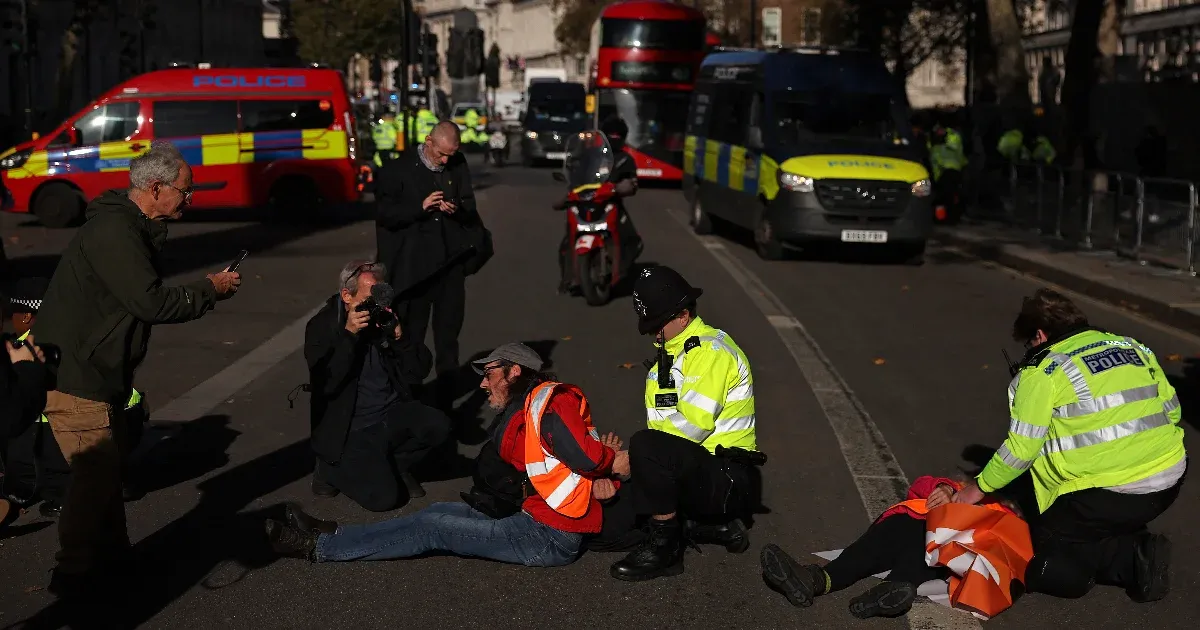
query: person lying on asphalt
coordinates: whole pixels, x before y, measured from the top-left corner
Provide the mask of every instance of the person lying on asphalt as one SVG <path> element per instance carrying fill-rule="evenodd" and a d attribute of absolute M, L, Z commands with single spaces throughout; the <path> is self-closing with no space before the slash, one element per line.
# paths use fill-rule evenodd
<path fill-rule="evenodd" d="M 853 616 L 863 619 L 879 616 L 892 617 L 908 613 L 917 595 L 918 587 L 930 580 L 948 580 L 953 573 L 943 564 L 935 561 L 932 567 L 927 559 L 926 519 L 930 511 L 950 503 L 954 494 L 964 484 L 945 478 L 923 476 L 916 479 L 907 491 L 908 500 L 890 507 L 850 545 L 824 567 L 816 564 L 801 565 L 776 544 L 765 545 L 760 554 L 763 577 L 771 588 L 783 594 L 795 607 L 810 607 L 815 597 L 843 590 L 873 575 L 890 572 L 885 579 L 851 600 L 849 610 Z M 989 498 L 986 503 L 993 509 L 1020 517 L 1019 512 L 1013 504 L 999 499 Z M 1024 573 L 1020 572 L 1004 590 L 1018 595 L 1023 592 Z M 1007 558 L 999 558 L 994 563 L 1006 562 Z M 993 616 L 1000 611 L 992 609 L 988 612 Z M 1025 546 L 1030 545 L 1026 529 Z"/>
<path fill-rule="evenodd" d="M 341 492 L 369 511 L 389 511 L 425 492 L 408 470 L 449 437 L 451 426 L 447 415 L 415 400 L 410 388 L 419 384 L 430 371 L 432 358 L 422 339 L 406 334 L 390 309 L 395 294 L 383 280 L 387 272 L 383 264 L 357 259 L 341 269 L 338 291 L 306 325 L 304 354 L 309 368 L 311 395 L 311 442 L 316 458 L 311 490 L 318 496 L 331 497 Z"/>
<path fill-rule="evenodd" d="M 313 518 L 294 505 L 287 506 L 285 521 L 267 520 L 265 526 L 269 542 L 279 554 L 321 562 L 409 558 L 435 550 L 529 566 L 559 566 L 571 563 L 578 557 L 584 536 L 600 532 L 602 513 L 598 500 L 612 497 L 616 484 L 609 479 L 615 466 L 627 467 L 625 452 L 618 453 L 600 441 L 593 425 L 587 398 L 577 386 L 557 382 L 542 371 L 542 359 L 531 349 L 521 343 L 509 343 L 472 365 L 483 378 L 480 387 L 487 391 L 489 407 L 499 412 L 489 431 L 499 455 L 512 468 L 526 473 L 530 489 L 517 512 L 499 519 L 465 503 L 440 502 L 414 513 L 378 523 L 346 525 Z"/>
<path fill-rule="evenodd" d="M 620 459 L 614 469 L 621 476 L 631 476 L 629 487 L 613 506 L 613 510 L 632 510 L 636 518 L 613 516 L 629 522 L 646 519 L 648 531 L 643 543 L 611 567 L 611 575 L 618 579 L 636 581 L 683 573 L 684 540 L 725 546 L 730 552 L 743 553 L 749 546 L 748 532 L 741 518 L 760 506 L 761 480 L 757 466 L 765 463 L 765 456 L 756 450 L 753 380 L 748 359 L 727 333 L 710 326 L 697 316 L 697 301 L 703 290 L 691 286 L 678 272 L 665 266 L 645 268 L 635 280 L 633 300 L 638 316 L 639 331 L 644 335 L 656 334 L 657 358 L 646 377 L 645 398 L 648 427 L 630 437 L 627 459 Z M 606 537 L 618 534 L 608 529 Z"/>

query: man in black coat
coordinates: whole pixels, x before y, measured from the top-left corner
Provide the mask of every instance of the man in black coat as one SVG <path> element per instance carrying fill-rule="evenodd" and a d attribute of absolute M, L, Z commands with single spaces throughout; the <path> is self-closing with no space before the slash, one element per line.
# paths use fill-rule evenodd
<path fill-rule="evenodd" d="M 424 490 L 407 471 L 430 451 L 445 441 L 450 433 L 450 421 L 443 413 L 414 401 L 410 387 L 421 382 L 430 371 L 431 355 L 419 338 L 409 335 L 401 324 L 388 323 L 385 329 L 371 319 L 370 311 L 357 308 L 373 296 L 373 288 L 387 276 L 386 266 L 368 261 L 354 261 L 344 267 L 339 277 L 339 292 L 307 323 L 304 352 L 310 373 L 311 401 L 311 444 L 317 458 L 312 485 L 314 494 L 334 497 L 339 491 L 370 511 L 390 511 L 408 499 L 424 496 Z"/>
<path fill-rule="evenodd" d="M 438 378 L 437 404 L 448 412 L 457 393 L 453 377 L 459 367 L 459 337 L 465 316 L 465 277 L 476 271 L 486 259 L 468 252 L 470 247 L 480 247 L 484 230 L 478 214 L 469 169 L 464 156 L 459 151 L 459 130 L 453 122 L 443 121 L 436 126 L 424 142 L 400 157 L 385 164 L 376 177 L 378 259 L 391 271 L 387 280 L 399 293 L 399 306 L 406 332 L 416 343 L 423 343 L 431 317 L 436 371 Z"/>

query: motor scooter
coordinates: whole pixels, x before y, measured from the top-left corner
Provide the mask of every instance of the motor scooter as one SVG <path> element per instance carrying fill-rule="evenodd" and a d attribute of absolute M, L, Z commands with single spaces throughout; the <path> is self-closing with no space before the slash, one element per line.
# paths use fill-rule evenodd
<path fill-rule="evenodd" d="M 605 134 L 599 131 L 587 131 L 571 136 L 568 142 L 562 172 L 553 172 L 553 178 L 570 186 L 566 202 L 555 207 L 567 211 L 567 234 L 560 252 L 560 262 L 567 269 L 566 276 L 569 290 L 578 289 L 589 305 L 600 306 L 610 302 L 614 289 L 629 277 L 638 252 L 628 250 L 622 238 L 628 218 L 621 208 L 614 184 L 609 179 L 615 165 L 615 153 Z"/>
<path fill-rule="evenodd" d="M 508 147 L 508 141 L 506 133 L 503 129 L 496 129 L 490 136 L 488 142 L 488 155 L 493 163 L 497 167 L 503 167 L 507 157 Z"/>

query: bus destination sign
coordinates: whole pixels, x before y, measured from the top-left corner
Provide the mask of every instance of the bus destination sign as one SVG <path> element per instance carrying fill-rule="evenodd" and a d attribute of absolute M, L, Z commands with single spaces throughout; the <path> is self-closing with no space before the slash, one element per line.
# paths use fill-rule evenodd
<path fill-rule="evenodd" d="M 616 82 L 631 83 L 666 84 L 674 84 L 691 83 L 693 79 L 693 67 L 690 63 L 658 62 L 617 61 L 612 63 L 611 70 L 612 80 Z"/>

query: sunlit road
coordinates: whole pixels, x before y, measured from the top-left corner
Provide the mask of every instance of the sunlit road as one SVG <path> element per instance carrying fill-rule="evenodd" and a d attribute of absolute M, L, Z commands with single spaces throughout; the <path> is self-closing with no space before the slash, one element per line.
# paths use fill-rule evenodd
<path fill-rule="evenodd" d="M 756 550 L 775 541 L 806 561 L 808 553 L 845 547 L 869 522 L 873 508 L 892 491 L 866 473 L 889 460 L 910 479 L 922 474 L 954 475 L 974 468 L 980 446 L 998 446 L 1008 425 L 1004 393 L 1009 378 L 1001 359 L 1014 311 L 1036 283 L 935 247 L 923 268 L 824 260 L 760 261 L 738 233 L 697 238 L 687 229 L 679 191 L 643 189 L 629 206 L 646 242 L 643 261 L 670 264 L 706 291 L 700 306 L 704 319 L 730 333 L 750 357 L 755 374 L 760 446 L 771 459 L 764 470 L 768 513 L 754 522 L 752 552 L 735 556 L 714 548 L 688 553 L 684 576 L 638 584 L 615 582 L 607 574 L 614 555 L 588 554 L 566 569 L 540 570 L 448 557 L 374 563 L 310 565 L 296 560 L 274 560 L 262 550 L 261 517 L 283 500 L 298 500 L 322 517 L 351 521 L 379 519 L 342 498 L 316 500 L 309 492 L 307 394 L 289 408 L 288 393 L 307 379 L 294 325 L 333 292 L 341 263 L 375 252 L 372 222 L 349 218 L 340 226 L 306 226 L 193 217 L 172 227 L 166 255 L 173 282 L 223 267 L 242 248 L 250 249 L 243 291 L 200 322 L 156 329 L 150 357 L 136 378 L 155 410 L 167 410 L 140 467 L 154 492 L 127 508 L 142 575 L 127 588 L 130 603 L 104 611 L 131 625 L 161 628 L 368 628 L 379 627 L 510 628 L 538 626 L 597 628 L 972 627 L 970 618 L 925 603 L 906 619 L 857 622 L 845 606 L 868 582 L 798 610 L 761 584 Z M 588 391 L 598 428 L 628 435 L 643 425 L 641 360 L 653 353 L 647 338 L 638 337 L 628 296 L 598 309 L 556 293 L 556 249 L 565 219 L 549 206 L 563 192 L 546 169 L 477 169 L 481 207 L 495 240 L 496 258 L 468 284 L 468 317 L 462 340 L 464 361 L 505 341 L 523 340 L 548 354 L 558 375 Z M 1159 525 L 1176 543 L 1172 595 L 1158 604 L 1135 605 L 1118 589 L 1099 587 L 1081 601 L 1028 596 L 987 625 L 1004 628 L 1194 628 L 1200 544 L 1188 525 L 1200 506 L 1200 487 L 1192 483 Z M 44 588 L 55 549 L 55 525 L 36 517 L 36 509 L 0 540 L 0 626 L 58 610 Z M 1200 340 L 1085 302 L 1094 323 L 1137 337 L 1157 352 L 1181 391 L 1190 447 L 1198 447 L 1195 396 Z M 26 217 L 0 218 L 7 249 L 18 273 L 48 273 L 71 233 L 32 226 Z M 453 499 L 470 485 L 460 460 L 446 463 L 426 485 L 430 496 L 400 510 Z M 458 429 L 460 454 L 472 456 L 489 411 Z M 831 412 L 830 383 L 867 414 Z M 464 380 L 462 410 L 469 417 L 482 406 L 470 378 Z M 264 371 L 262 357 L 274 353 L 284 358 Z M 883 439 L 855 442 L 875 426 Z M 255 349 L 274 337 L 268 352 Z"/>

